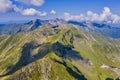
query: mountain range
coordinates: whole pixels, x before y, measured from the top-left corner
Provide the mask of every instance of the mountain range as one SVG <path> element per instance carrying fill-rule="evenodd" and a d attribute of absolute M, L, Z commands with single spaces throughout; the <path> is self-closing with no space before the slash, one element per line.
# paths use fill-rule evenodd
<path fill-rule="evenodd" d="M 27 23 L 1 25 L 0 30 L 0 80 L 119 80 L 120 70 L 120 28 L 118 27 L 111 27 L 110 25 L 97 23 L 78 22 L 76 21 L 66 21 L 62 19 L 58 19 L 46 20 L 41 20 L 39 19 L 33 20 Z"/>
<path fill-rule="evenodd" d="M 1 24 L 0 27 L 0 34 L 15 34 L 20 32 L 24 32 L 31 31 L 38 28 L 43 25 L 47 24 L 51 26 L 51 25 L 54 26 L 61 23 L 67 24 L 71 24 L 76 25 L 87 30 L 99 33 L 105 36 L 108 36 L 114 38 L 120 38 L 120 32 L 119 34 L 120 28 L 120 27 L 114 27 L 113 25 L 113 27 L 109 25 L 105 24 L 93 23 L 82 22 L 72 21 L 64 21 L 66 20 L 55 18 L 57 19 L 49 20 L 41 20 L 39 19 L 33 20 L 27 23 L 13 24 L 5 24 L 7 25 L 3 24 L 5 25 Z"/>

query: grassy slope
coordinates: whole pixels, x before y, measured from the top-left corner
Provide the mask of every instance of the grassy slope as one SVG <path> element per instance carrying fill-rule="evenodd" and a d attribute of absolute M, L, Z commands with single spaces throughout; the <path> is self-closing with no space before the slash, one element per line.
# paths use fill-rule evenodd
<path fill-rule="evenodd" d="M 89 32 L 82 29 L 80 29 L 76 28 L 71 25 L 67 25 L 67 27 L 61 27 L 65 25 L 60 24 L 62 25 L 56 29 L 60 30 L 59 34 L 55 33 L 54 29 L 48 26 L 48 27 L 41 28 L 30 32 L 16 34 L 14 35 L 4 37 L 6 38 L 1 38 L 0 41 L 0 74 L 4 74 L 9 71 L 8 70 L 7 67 L 11 65 L 15 65 L 19 60 L 24 44 L 33 41 L 35 41 L 40 44 L 45 44 L 45 45 L 38 47 L 32 50 L 31 49 L 32 54 L 38 54 L 42 49 L 43 51 L 43 55 L 45 52 L 45 56 L 30 63 L 25 66 L 24 66 L 11 75 L 2 78 L 0 79 L 5 79 L 7 80 L 19 78 L 21 80 L 25 79 L 26 80 L 31 80 L 29 79 L 36 80 L 44 80 L 49 78 L 52 80 L 58 79 L 59 80 L 75 80 L 76 75 L 74 76 L 71 75 L 66 69 L 65 65 L 57 63 L 50 59 L 55 59 L 61 62 L 65 61 L 67 65 L 72 71 L 78 73 L 76 74 L 82 75 L 82 74 L 89 80 L 103 80 L 108 77 L 115 78 L 119 76 L 114 72 L 108 69 L 102 69 L 101 67 L 102 63 L 106 64 L 110 66 L 115 66 L 119 68 L 120 68 L 120 66 L 119 62 L 120 62 L 116 56 L 120 56 L 120 42 L 118 38 L 117 40 L 113 39 L 107 38 L 98 34 L 92 33 Z M 93 64 L 94 65 L 89 65 L 83 60 L 84 61 L 74 60 L 74 59 L 71 61 L 67 59 L 64 59 L 56 55 L 54 51 L 52 51 L 52 44 L 56 42 L 57 41 L 58 41 L 67 46 L 71 46 L 72 45 L 74 46 L 73 50 L 74 50 L 80 53 L 80 54 L 83 58 L 88 60 L 92 62 Z M 72 36 L 74 36 L 74 40 L 72 44 L 70 41 L 70 40 Z M 82 72 L 77 72 L 74 66 L 75 66 Z M 69 32 L 63 39 L 63 36 L 68 30 Z M 45 71 L 48 70 L 48 72 Z"/>

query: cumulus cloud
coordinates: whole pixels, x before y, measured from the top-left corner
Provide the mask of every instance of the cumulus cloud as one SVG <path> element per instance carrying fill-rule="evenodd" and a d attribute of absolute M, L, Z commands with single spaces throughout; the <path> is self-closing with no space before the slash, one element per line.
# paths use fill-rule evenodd
<path fill-rule="evenodd" d="M 65 12 L 64 15 L 64 19 L 67 20 L 75 20 L 80 21 L 84 21 L 85 16 L 83 14 L 77 15 L 72 15 L 69 13 Z"/>
<path fill-rule="evenodd" d="M 28 8 L 28 9 L 22 9 L 16 6 L 16 5 L 12 4 L 12 1 L 11 0 L 0 0 L 0 12 L 4 12 L 4 13 L 10 11 L 18 12 L 21 13 L 22 15 L 29 15 L 29 16 L 32 15 L 33 16 L 33 15 L 37 15 L 37 16 L 46 16 L 47 15 L 47 12 L 41 12 L 33 8 Z M 37 5 L 40 5 L 44 2 L 43 0 L 31 0 L 32 4 L 33 4 L 37 6 Z M 24 0 L 24 1 L 27 1 L 27 0 Z M 23 1 L 23 0 L 22 0 Z"/>
<path fill-rule="evenodd" d="M 23 9 L 25 10 L 21 11 L 22 15 L 29 15 L 27 16 L 33 15 L 42 16 L 46 16 L 48 14 L 45 12 L 41 12 L 33 8 L 28 8 L 30 9 Z"/>
<path fill-rule="evenodd" d="M 20 12 L 22 10 L 15 5 L 11 3 L 13 2 L 10 0 L 0 0 L 0 12 L 4 12 L 3 13 L 12 11 L 15 12 Z"/>
<path fill-rule="evenodd" d="M 56 11 L 55 10 L 51 10 L 51 12 L 50 13 L 54 15 L 56 14 Z"/>
<path fill-rule="evenodd" d="M 120 24 L 120 16 L 116 15 L 118 14 L 113 14 L 110 9 L 111 8 L 105 7 L 104 8 L 101 14 L 98 14 L 91 11 L 87 11 L 87 13 L 85 14 L 76 15 L 72 15 L 69 13 L 64 13 L 64 19 L 69 20 L 83 21 L 94 22 L 105 23 L 116 24 Z"/>
<path fill-rule="evenodd" d="M 13 8 L 12 2 L 9 0 L 0 0 L 0 12 L 4 12 L 11 11 Z"/>
<path fill-rule="evenodd" d="M 31 4 L 36 5 L 34 6 L 39 6 L 43 5 L 44 1 L 45 0 L 31 0 Z"/>
<path fill-rule="evenodd" d="M 44 4 L 44 0 L 17 0 L 15 1 L 21 2 L 25 4 L 37 6 L 40 6 Z"/>

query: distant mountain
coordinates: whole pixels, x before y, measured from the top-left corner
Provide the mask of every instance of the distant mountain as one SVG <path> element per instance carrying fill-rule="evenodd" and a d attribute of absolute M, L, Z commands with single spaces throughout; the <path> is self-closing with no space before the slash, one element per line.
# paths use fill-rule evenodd
<path fill-rule="evenodd" d="M 90 31 L 99 33 L 105 36 L 111 37 L 114 38 L 120 38 L 120 27 L 114 27 L 113 25 L 113 27 L 109 25 L 105 24 L 93 23 L 80 22 L 74 21 L 68 21 L 68 24 L 73 24 L 81 27 L 82 28 L 83 28 Z"/>
<path fill-rule="evenodd" d="M 102 34 L 102 35 L 114 38 L 120 38 L 120 28 L 118 27 L 111 27 L 110 25 L 97 23 L 90 23 L 84 22 L 70 21 L 66 21 L 62 19 L 56 18 L 57 19 L 46 20 L 42 20 L 38 19 L 30 21 L 30 22 L 18 24 L 14 24 L 0 25 L 0 34 L 13 34 L 21 32 L 26 32 L 34 30 L 42 26 L 44 27 L 46 25 L 54 27 L 57 27 L 57 25 L 62 24 L 67 24 L 65 25 L 69 24 L 76 25 L 86 30 L 88 30 L 92 32 L 96 32 Z"/>
<path fill-rule="evenodd" d="M 61 23 L 64 23 L 65 21 L 61 19 L 55 18 L 57 19 L 47 20 L 42 20 L 38 19 L 30 21 L 31 22 L 17 24 L 5 24 L 7 25 L 3 24 L 5 25 L 1 24 L 0 27 L 0 34 L 13 34 L 21 32 L 25 32 L 34 30 L 38 28 L 42 25 L 49 25 L 54 27 L 55 26 L 56 26 Z"/>
<path fill-rule="evenodd" d="M 29 31 L 33 30 L 41 26 L 42 25 L 42 21 L 37 19 L 32 21 L 31 21 L 27 23 L 15 24 L 10 24 L 4 25 L 0 27 L 0 34 L 15 34 L 16 33 Z"/>
<path fill-rule="evenodd" d="M 0 27 L 4 26 L 6 24 L 0 24 Z"/>
<path fill-rule="evenodd" d="M 79 26 L 86 27 L 87 26 L 85 22 L 81 22 L 73 21 L 69 21 L 66 23 L 71 24 L 78 25 Z"/>

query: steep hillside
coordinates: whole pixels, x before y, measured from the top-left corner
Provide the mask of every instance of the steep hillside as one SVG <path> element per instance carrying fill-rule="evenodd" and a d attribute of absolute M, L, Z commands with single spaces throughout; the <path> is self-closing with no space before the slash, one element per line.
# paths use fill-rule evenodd
<path fill-rule="evenodd" d="M 120 54 L 120 39 L 114 39 L 106 37 L 94 32 L 90 32 L 81 28 L 72 25 L 64 24 L 60 24 L 56 26 L 52 26 L 47 24 L 42 27 L 29 32 L 25 32 L 11 35 L 4 35 L 0 36 L 0 80 L 106 80 L 115 79 L 119 77 L 120 73 L 120 58 L 119 60 Z"/>

